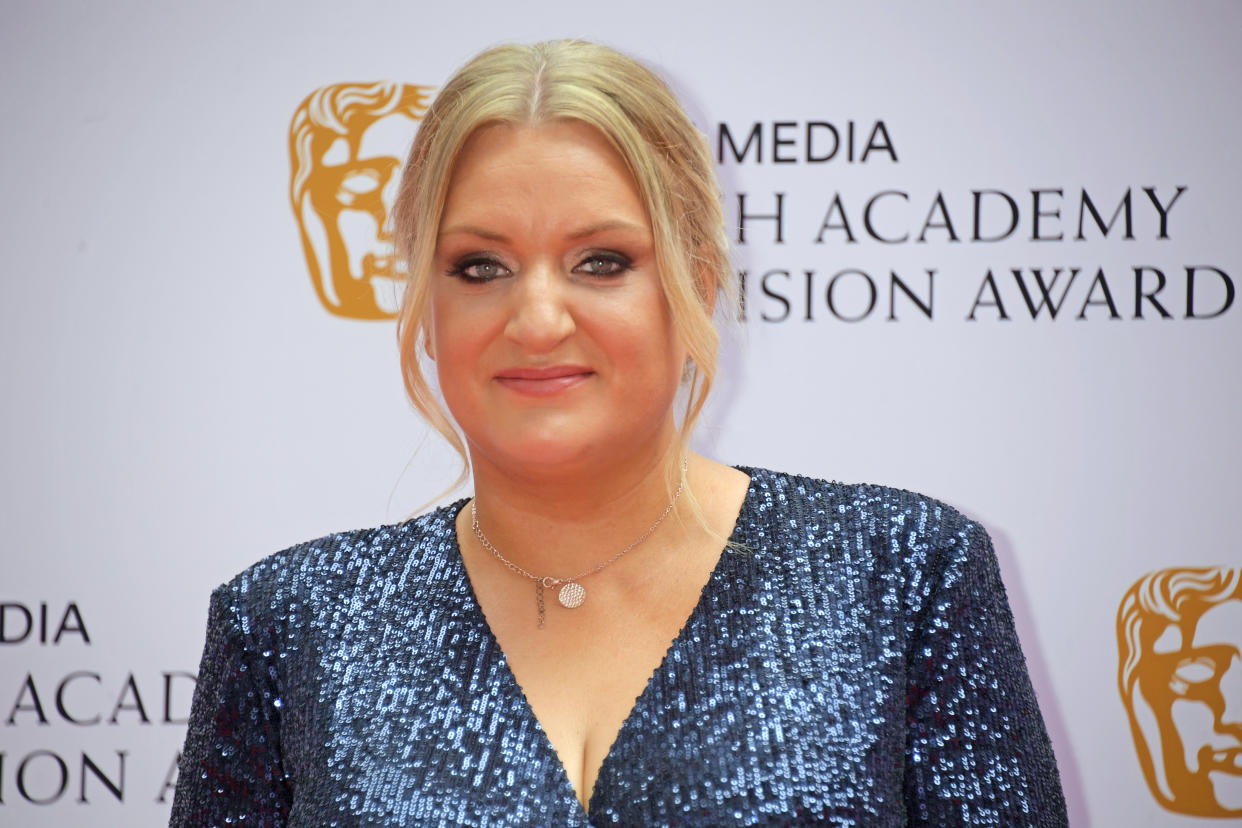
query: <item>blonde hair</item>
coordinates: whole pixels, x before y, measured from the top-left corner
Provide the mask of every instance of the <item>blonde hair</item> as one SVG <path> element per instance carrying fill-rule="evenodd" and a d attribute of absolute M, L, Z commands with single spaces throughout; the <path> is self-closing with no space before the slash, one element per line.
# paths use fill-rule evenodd
<path fill-rule="evenodd" d="M 717 295 L 730 307 L 737 303 L 719 190 L 709 146 L 663 81 L 639 62 L 605 46 L 573 39 L 528 45 L 506 45 L 483 52 L 464 65 L 443 88 L 424 117 L 405 166 L 393 213 L 396 251 L 408 264 L 408 279 L 397 324 L 401 364 L 406 390 L 415 406 L 469 464 L 466 447 L 422 372 L 418 350 L 425 337 L 435 245 L 451 174 L 462 147 L 481 126 L 495 124 L 536 125 L 557 120 L 576 120 L 597 129 L 620 155 L 635 180 L 651 223 L 662 287 L 676 329 L 688 351 L 688 397 L 678 434 L 677 457 L 683 456 L 716 374 L 719 336 L 712 319 Z M 669 469 L 669 491 L 685 477 L 681 462 L 672 462 Z M 702 522 L 700 505 L 687 489 L 689 509 Z M 465 467 L 455 486 L 467 479 Z"/>

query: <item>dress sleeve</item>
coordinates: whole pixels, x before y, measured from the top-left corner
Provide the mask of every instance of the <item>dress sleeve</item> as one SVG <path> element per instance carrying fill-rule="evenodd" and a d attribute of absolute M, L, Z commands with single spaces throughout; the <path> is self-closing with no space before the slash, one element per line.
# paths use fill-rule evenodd
<path fill-rule="evenodd" d="M 269 828 L 286 825 L 292 792 L 283 770 L 280 749 L 280 700 L 274 671 L 250 648 L 237 615 L 233 593 L 223 586 L 212 594 L 205 645 L 193 700 L 185 745 L 182 753 L 170 824 L 174 828 L 205 828 L 209 826 L 241 825 Z"/>
<path fill-rule="evenodd" d="M 905 787 L 909 825 L 1067 826 L 1066 808 L 1053 752 L 1026 668 L 991 541 L 980 525 L 969 523 L 945 540 L 939 564 L 928 576 L 928 597 L 912 637 L 907 694 L 907 743 Z"/>

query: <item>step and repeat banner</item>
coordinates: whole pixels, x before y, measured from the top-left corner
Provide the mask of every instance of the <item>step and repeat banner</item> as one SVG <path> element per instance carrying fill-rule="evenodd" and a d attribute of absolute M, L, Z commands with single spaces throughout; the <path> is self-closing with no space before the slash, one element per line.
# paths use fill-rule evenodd
<path fill-rule="evenodd" d="M 4 4 L 0 59 L 3 272 L 0 590 L 0 825 L 159 826 L 167 821 L 212 588 L 271 551 L 332 531 L 401 520 L 444 496 L 458 465 L 403 399 L 392 318 L 398 287 L 387 222 L 401 160 L 437 87 L 468 57 L 493 43 L 579 36 L 614 44 L 656 67 L 684 98 L 718 161 L 745 314 L 725 335 L 722 382 L 696 439 L 700 449 L 725 461 L 924 490 L 983 522 L 993 536 L 1076 826 L 1215 826 L 1242 816 L 1242 556 L 1236 525 L 1242 491 L 1242 168 L 1239 162 L 1242 6 L 1232 2 L 1039 4 L 641 3 L 604 8 L 579 3 L 461 4 L 419 2 L 214 4 L 19 2 Z"/>

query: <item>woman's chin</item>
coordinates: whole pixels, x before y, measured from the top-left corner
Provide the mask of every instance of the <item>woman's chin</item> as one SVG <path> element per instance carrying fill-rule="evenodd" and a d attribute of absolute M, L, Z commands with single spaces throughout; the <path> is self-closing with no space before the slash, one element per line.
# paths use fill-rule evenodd
<path fill-rule="evenodd" d="M 617 412 L 575 410 L 570 413 L 546 411 L 528 412 L 526 417 L 512 419 L 500 426 L 500 417 L 489 421 L 486 428 L 466 429 L 467 437 L 474 431 L 486 439 L 470 440 L 472 457 L 476 465 L 481 461 L 506 474 L 518 477 L 542 476 L 555 477 L 571 473 L 594 474 L 601 468 L 622 468 L 631 463 L 648 464 L 653 456 L 662 456 L 677 434 L 671 415 L 658 421 L 654 418 L 615 423 Z M 607 429 L 599 427 L 610 415 L 614 420 Z"/>
<path fill-rule="evenodd" d="M 596 459 L 597 452 L 592 451 L 588 444 L 568 444 L 562 440 L 535 440 L 511 448 L 506 454 L 506 459 L 510 465 L 524 475 L 544 473 L 554 475 L 560 471 L 568 471 L 580 468 Z"/>
<path fill-rule="evenodd" d="M 639 450 L 620 450 L 615 440 L 597 438 L 593 440 L 588 438 L 570 439 L 562 432 L 549 434 L 528 435 L 519 440 L 508 442 L 504 445 L 474 446 L 475 464 L 482 460 L 497 469 L 521 477 L 556 477 L 567 474 L 579 474 L 596 469 L 602 464 L 616 464 L 626 456 L 635 456 Z"/>

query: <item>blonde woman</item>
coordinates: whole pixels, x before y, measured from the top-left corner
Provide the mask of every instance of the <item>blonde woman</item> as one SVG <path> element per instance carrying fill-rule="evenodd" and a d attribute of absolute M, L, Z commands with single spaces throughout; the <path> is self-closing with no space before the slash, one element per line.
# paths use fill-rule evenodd
<path fill-rule="evenodd" d="M 663 83 L 642 65 L 605 47 L 575 41 L 495 48 L 473 59 L 445 86 L 423 120 L 404 173 L 394 221 L 410 275 L 399 325 L 403 372 L 413 402 L 470 463 L 474 496 L 396 526 L 331 535 L 264 560 L 216 591 L 172 820 L 174 825 L 1065 825 L 1064 805 L 1051 749 L 1033 695 L 987 535 L 949 507 L 912 493 L 722 465 L 690 451 L 687 440 L 716 372 L 715 304 L 734 302 L 716 180 L 707 146 Z M 683 383 L 688 405 L 674 410 Z M 434 368 L 439 394 L 423 373 Z"/>

